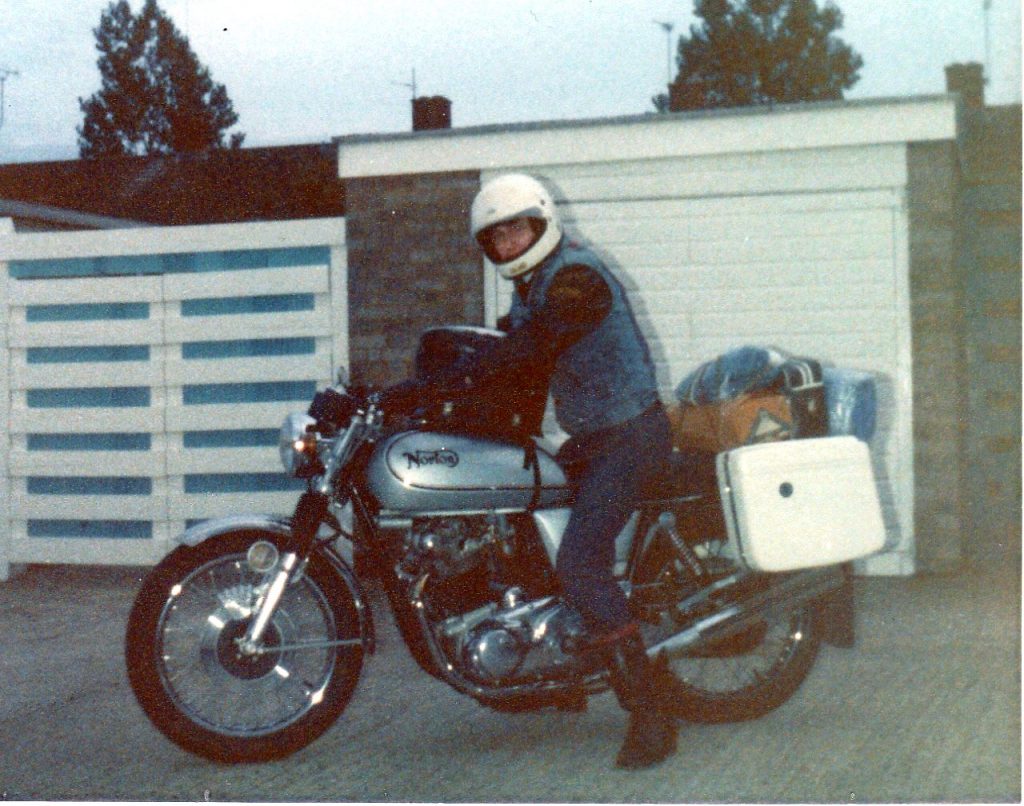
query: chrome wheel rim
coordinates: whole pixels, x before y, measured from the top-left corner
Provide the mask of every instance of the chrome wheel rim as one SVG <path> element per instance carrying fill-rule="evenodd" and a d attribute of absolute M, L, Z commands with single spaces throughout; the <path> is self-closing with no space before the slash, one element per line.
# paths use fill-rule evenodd
<path fill-rule="evenodd" d="M 279 607 L 267 629 L 261 654 L 246 656 L 239 651 L 236 639 L 244 634 L 265 578 L 249 569 L 243 554 L 224 555 L 199 567 L 172 588 L 157 623 L 158 661 L 161 682 L 176 708 L 195 724 L 225 736 L 254 737 L 275 733 L 302 718 L 321 702 L 335 669 L 336 649 L 320 646 L 296 649 L 297 644 L 331 641 L 338 636 L 334 615 L 322 590 L 305 574 L 286 588 Z"/>
<path fill-rule="evenodd" d="M 796 653 L 805 637 L 808 615 L 806 609 L 765 620 L 760 624 L 729 641 L 719 642 L 717 646 L 697 649 L 679 657 L 673 657 L 670 664 L 673 672 L 680 681 L 691 688 L 711 696 L 726 696 L 762 685 L 784 667 Z"/>
<path fill-rule="evenodd" d="M 792 660 L 809 634 L 810 611 L 802 608 L 766 617 L 752 627 L 729 639 L 693 648 L 670 659 L 671 670 L 677 679 L 704 699 L 724 698 L 761 687 Z M 736 570 L 735 561 L 727 554 L 727 542 L 718 538 L 698 543 L 694 548 L 705 567 L 715 577 L 724 577 Z M 673 558 L 662 570 L 661 577 L 668 580 L 687 574 L 680 560 Z"/>

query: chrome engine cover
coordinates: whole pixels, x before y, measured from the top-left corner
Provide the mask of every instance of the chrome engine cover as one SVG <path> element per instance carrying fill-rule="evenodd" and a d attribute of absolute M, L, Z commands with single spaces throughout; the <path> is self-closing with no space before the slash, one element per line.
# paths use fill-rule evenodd
<path fill-rule="evenodd" d="M 462 648 L 463 662 L 470 678 L 482 683 L 501 682 L 513 679 L 525 659 L 530 647 L 520 635 L 522 631 L 512 630 L 499 621 L 493 620 L 482 623 L 471 632 Z"/>
<path fill-rule="evenodd" d="M 476 682 L 487 685 L 505 685 L 541 679 L 554 679 L 570 675 L 577 666 L 577 657 L 565 651 L 566 639 L 579 637 L 584 631 L 578 615 L 552 596 L 508 607 L 490 609 L 470 627 L 465 622 L 474 616 L 458 617 L 461 623 L 456 636 L 456 653 L 467 676 Z M 454 625 L 449 623 L 446 627 L 450 634 Z"/>

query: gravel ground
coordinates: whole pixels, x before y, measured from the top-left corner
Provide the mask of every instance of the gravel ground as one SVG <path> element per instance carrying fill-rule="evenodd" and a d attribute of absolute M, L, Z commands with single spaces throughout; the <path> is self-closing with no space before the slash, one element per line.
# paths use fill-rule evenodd
<path fill-rule="evenodd" d="M 853 651 L 826 647 L 805 686 L 783 708 L 755 722 L 720 726 L 682 725 L 677 755 L 654 769 L 631 773 L 613 769 L 612 761 L 623 731 L 624 717 L 609 693 L 591 700 L 587 713 L 542 712 L 511 716 L 488 711 L 421 672 L 409 657 L 378 597 L 373 595 L 380 643 L 343 718 L 319 741 L 283 762 L 224 767 L 179 751 L 149 725 L 130 693 L 121 657 L 124 623 L 143 570 L 31 566 L 0 587 L 0 797 L 11 800 L 566 802 L 1019 802 L 1021 797 L 1020 604 L 1019 569 L 903 579 L 858 579 L 859 641 Z"/>

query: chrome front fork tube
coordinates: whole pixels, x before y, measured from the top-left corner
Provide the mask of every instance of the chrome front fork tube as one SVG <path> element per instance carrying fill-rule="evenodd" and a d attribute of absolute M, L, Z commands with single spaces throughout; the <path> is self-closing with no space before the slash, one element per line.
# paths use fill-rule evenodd
<path fill-rule="evenodd" d="M 239 640 L 238 645 L 241 652 L 248 655 L 258 654 L 260 650 L 260 642 L 277 608 L 293 570 L 298 562 L 298 555 L 292 552 L 288 552 L 283 555 L 277 570 L 266 592 L 257 603 L 254 609 L 255 616 L 249 626 L 244 636 Z"/>
<path fill-rule="evenodd" d="M 261 596 L 253 610 L 254 617 L 243 637 L 237 640 L 239 651 L 247 655 L 259 654 L 262 650 L 261 644 L 262 638 L 300 561 L 305 561 L 312 550 L 316 534 L 326 515 L 339 472 L 344 468 L 362 443 L 367 424 L 367 416 L 354 415 L 346 431 L 335 442 L 325 462 L 324 470 L 311 489 L 301 496 L 292 520 L 292 534 L 265 594 Z"/>

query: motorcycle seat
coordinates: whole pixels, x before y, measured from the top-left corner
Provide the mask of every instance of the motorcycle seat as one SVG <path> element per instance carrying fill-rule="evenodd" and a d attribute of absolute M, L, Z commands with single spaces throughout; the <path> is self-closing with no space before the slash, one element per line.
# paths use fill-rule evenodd
<path fill-rule="evenodd" d="M 646 488 L 643 495 L 644 500 L 663 500 L 702 496 L 714 493 L 717 489 L 717 479 L 714 453 L 694 450 L 674 450 L 665 469 Z"/>

